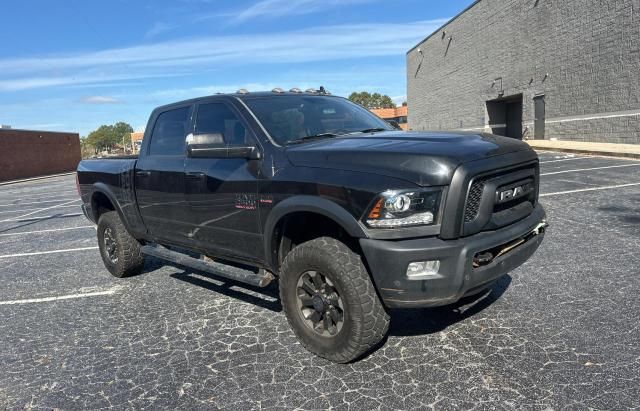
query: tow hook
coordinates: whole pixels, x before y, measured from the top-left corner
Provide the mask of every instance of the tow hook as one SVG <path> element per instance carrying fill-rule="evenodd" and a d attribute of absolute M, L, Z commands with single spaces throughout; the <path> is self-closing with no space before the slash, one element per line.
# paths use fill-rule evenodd
<path fill-rule="evenodd" d="M 544 233 L 549 226 L 549 225 L 546 220 L 542 220 L 532 231 L 533 234 L 535 235 L 539 235 Z"/>
<path fill-rule="evenodd" d="M 535 237 L 544 233 L 546 229 L 549 225 L 546 220 L 542 220 L 536 227 L 525 236 L 485 251 L 477 253 L 474 257 L 472 263 L 474 268 L 478 268 L 489 264 L 498 258 L 504 255 Z"/>

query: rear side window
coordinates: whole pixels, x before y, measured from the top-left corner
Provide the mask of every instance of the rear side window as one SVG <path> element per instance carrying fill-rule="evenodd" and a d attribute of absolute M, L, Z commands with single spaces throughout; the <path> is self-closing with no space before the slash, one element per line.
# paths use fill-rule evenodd
<path fill-rule="evenodd" d="M 246 128 L 237 116 L 229 107 L 222 103 L 199 104 L 196 120 L 195 134 L 219 134 L 226 145 L 243 145 L 248 144 L 248 136 Z"/>
<path fill-rule="evenodd" d="M 184 107 L 177 109 L 171 110 L 164 112 L 158 116 L 152 134 L 149 155 L 180 155 L 184 154 L 185 138 L 189 122 L 190 107 Z"/>

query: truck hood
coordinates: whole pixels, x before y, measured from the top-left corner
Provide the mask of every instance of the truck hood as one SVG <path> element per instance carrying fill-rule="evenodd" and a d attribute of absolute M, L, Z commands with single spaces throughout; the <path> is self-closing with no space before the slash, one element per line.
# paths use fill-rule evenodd
<path fill-rule="evenodd" d="M 422 186 L 449 185 L 456 168 L 465 163 L 524 150 L 531 150 L 527 144 L 519 140 L 482 133 L 404 132 L 390 131 L 371 134 L 361 134 L 322 140 L 291 146 L 286 149 L 286 154 L 290 162 L 297 166 L 336 169 L 378 174 L 407 180 Z"/>

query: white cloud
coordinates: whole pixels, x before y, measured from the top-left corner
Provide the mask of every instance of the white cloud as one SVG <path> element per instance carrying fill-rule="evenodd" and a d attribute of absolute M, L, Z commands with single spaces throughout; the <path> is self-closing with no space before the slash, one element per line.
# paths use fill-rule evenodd
<path fill-rule="evenodd" d="M 392 101 L 397 105 L 400 105 L 407 101 L 407 97 L 406 95 L 403 95 L 399 96 L 391 96 Z"/>
<path fill-rule="evenodd" d="M 82 97 L 81 102 L 87 104 L 116 104 L 121 102 L 122 101 L 118 99 L 113 97 L 107 96 L 88 96 L 83 98 Z"/>
<path fill-rule="evenodd" d="M 80 86 L 100 87 L 107 83 L 111 85 L 118 84 L 122 85 L 128 83 L 120 83 L 124 80 L 131 80 L 156 78 L 177 77 L 189 74 L 191 72 L 155 73 L 150 72 L 146 73 L 111 73 L 107 74 L 99 73 L 94 73 L 90 71 L 88 73 L 66 76 L 52 76 L 15 78 L 6 80 L 0 79 L 0 92 L 5 91 L 16 91 L 59 86 L 65 86 L 71 88 L 77 88 Z"/>
<path fill-rule="evenodd" d="M 173 30 L 179 26 L 175 24 L 170 24 L 162 22 L 156 22 L 145 34 L 145 39 L 150 39 L 155 37 L 161 34 Z"/>
<path fill-rule="evenodd" d="M 376 0 L 261 0 L 250 7 L 234 15 L 232 23 L 240 23 L 249 20 L 261 17 L 275 17 L 295 15 L 309 14 L 317 12 L 331 7 L 346 6 L 371 2 Z"/>
<path fill-rule="evenodd" d="M 196 70 L 201 73 L 222 63 L 228 66 L 254 64 L 285 64 L 339 60 L 369 57 L 401 56 L 422 38 L 437 29 L 445 20 L 432 20 L 398 24 L 392 23 L 378 24 L 368 23 L 315 27 L 302 30 L 267 34 L 208 37 L 170 41 L 67 55 L 63 55 L 0 59 L 0 91 L 11 91 L 56 86 L 68 86 L 80 84 L 96 84 L 134 79 L 177 76 L 192 73 Z"/>

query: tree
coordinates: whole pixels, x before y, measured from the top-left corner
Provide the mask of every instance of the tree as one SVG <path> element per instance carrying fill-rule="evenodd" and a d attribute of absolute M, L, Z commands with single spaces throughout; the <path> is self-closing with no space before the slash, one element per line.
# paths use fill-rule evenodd
<path fill-rule="evenodd" d="M 396 106 L 391 98 L 387 95 L 382 95 L 378 93 L 374 93 L 372 94 L 363 90 L 362 92 L 354 92 L 349 96 L 349 100 L 364 107 L 368 109 L 381 108 L 395 108 Z"/>
<path fill-rule="evenodd" d="M 89 133 L 85 139 L 83 139 L 85 145 L 93 147 L 95 154 L 105 150 L 111 151 L 115 145 L 130 144 L 130 135 L 133 131 L 133 128 L 127 123 L 123 122 L 119 122 L 112 125 L 102 125 L 97 129 Z"/>
<path fill-rule="evenodd" d="M 127 123 L 123 122 L 119 122 L 113 125 L 113 134 L 116 139 L 118 144 L 123 144 L 127 145 L 131 143 L 131 135 L 134 131 L 131 125 Z"/>

